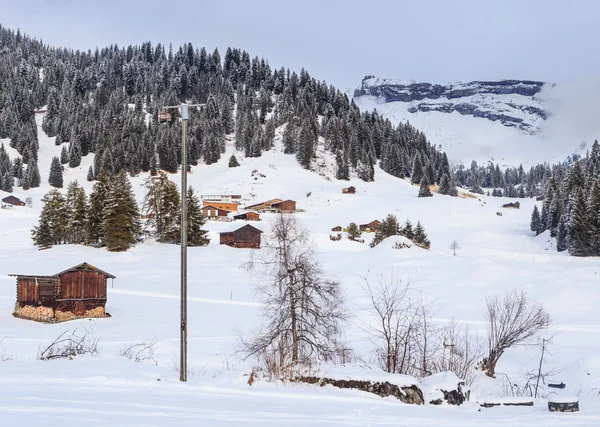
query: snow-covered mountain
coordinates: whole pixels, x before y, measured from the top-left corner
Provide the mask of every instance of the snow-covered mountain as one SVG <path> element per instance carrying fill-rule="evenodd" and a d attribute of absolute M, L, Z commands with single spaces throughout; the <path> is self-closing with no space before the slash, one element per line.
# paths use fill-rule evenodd
<path fill-rule="evenodd" d="M 357 97 L 367 95 L 383 98 L 387 102 L 399 102 L 409 103 L 407 110 L 411 113 L 435 111 L 445 113 L 457 112 L 462 115 L 467 115 L 492 121 L 499 121 L 503 126 L 517 128 L 526 133 L 535 133 L 547 116 L 543 101 L 537 97 L 545 84 L 544 82 L 515 80 L 462 82 L 444 85 L 421 82 L 410 82 L 388 79 L 382 79 L 367 75 L 363 80 L 361 86 L 354 92 Z"/>
<path fill-rule="evenodd" d="M 477 81 L 467 83 L 439 84 L 378 78 L 368 75 L 353 93 L 355 102 L 361 109 L 376 110 L 395 124 L 408 121 L 426 134 L 427 138 L 446 152 L 452 162 L 469 164 L 472 159 L 482 163 L 491 160 L 502 165 L 532 165 L 544 162 L 562 162 L 574 153 L 582 154 L 595 137 L 589 126 L 575 126 L 573 117 L 585 117 L 588 111 L 578 106 L 583 105 L 572 91 L 565 92 L 557 85 L 528 80 Z M 572 131 L 565 132 L 566 127 Z"/>

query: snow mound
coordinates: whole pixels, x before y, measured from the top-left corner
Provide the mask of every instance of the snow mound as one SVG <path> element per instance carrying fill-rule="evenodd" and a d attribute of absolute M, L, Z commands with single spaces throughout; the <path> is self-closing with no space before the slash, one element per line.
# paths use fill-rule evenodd
<path fill-rule="evenodd" d="M 459 378 L 454 372 L 440 372 L 424 378 L 420 380 L 420 387 L 426 402 L 428 403 L 434 400 L 440 399 L 444 400 L 444 393 L 441 391 L 449 392 L 453 390 L 457 390 L 458 384 L 464 384 L 464 381 Z M 464 393 L 469 389 L 465 386 L 461 385 L 462 392 Z"/>

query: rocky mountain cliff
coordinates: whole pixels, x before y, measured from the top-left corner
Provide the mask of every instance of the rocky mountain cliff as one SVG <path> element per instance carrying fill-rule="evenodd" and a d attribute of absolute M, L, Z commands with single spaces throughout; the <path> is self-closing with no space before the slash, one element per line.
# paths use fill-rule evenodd
<path fill-rule="evenodd" d="M 373 76 L 367 76 L 362 81 L 361 86 L 353 92 L 355 97 L 372 96 L 389 103 L 394 102 L 409 103 L 407 110 L 411 113 L 435 111 L 445 113 L 456 113 L 499 122 L 505 126 L 519 129 L 525 133 L 531 134 L 536 132 L 548 115 L 541 100 L 536 97 L 546 83 L 537 81 L 517 80 L 485 81 L 475 81 L 467 83 L 457 83 L 444 85 L 410 81 L 403 81 L 377 78 Z"/>

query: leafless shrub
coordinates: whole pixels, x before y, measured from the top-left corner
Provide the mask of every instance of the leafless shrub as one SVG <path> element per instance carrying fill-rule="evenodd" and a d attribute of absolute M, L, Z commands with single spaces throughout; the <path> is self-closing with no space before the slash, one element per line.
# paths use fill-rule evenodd
<path fill-rule="evenodd" d="M 471 385 L 476 378 L 476 371 L 477 365 L 482 359 L 484 352 L 484 346 L 478 335 L 471 332 L 468 325 L 463 326 L 453 319 L 448 325 L 441 330 L 438 337 L 442 339 L 442 348 L 438 350 L 431 364 L 433 373 L 448 371 L 454 372 L 457 376 L 465 381 L 467 385 Z"/>
<path fill-rule="evenodd" d="M 158 350 L 157 348 L 159 341 L 156 336 L 152 338 L 144 341 L 134 343 L 130 343 L 119 350 L 119 355 L 125 357 L 138 363 L 152 363 L 158 366 Z"/>
<path fill-rule="evenodd" d="M 486 316 L 488 331 L 488 356 L 483 360 L 482 367 L 488 376 L 494 377 L 496 365 L 505 350 L 515 345 L 525 344 L 539 332 L 549 326 L 551 319 L 541 304 L 532 304 L 524 291 L 518 292 L 514 290 L 501 297 L 496 295 L 487 298 L 487 307 Z"/>
<path fill-rule="evenodd" d="M 89 354 L 94 355 L 98 353 L 97 345 L 98 347 L 99 338 L 93 336 L 91 331 L 84 328 L 82 332 L 78 333 L 77 328 L 70 333 L 69 329 L 61 334 L 49 345 L 42 350 L 38 350 L 38 354 L 37 358 L 40 360 L 49 360 L 61 358 L 66 358 L 71 359 L 78 355 Z"/>
<path fill-rule="evenodd" d="M 280 377 L 288 374 L 293 365 L 303 365 L 326 359 L 335 353 L 341 332 L 340 324 L 347 317 L 343 305 L 343 297 L 339 282 L 326 276 L 316 258 L 313 243 L 308 232 L 293 215 L 279 215 L 272 225 L 262 251 L 253 253 L 246 267 L 257 278 L 256 293 L 263 303 L 262 312 L 265 324 L 249 338 L 241 338 L 244 354 L 248 357 L 258 356 L 264 358 L 264 368 L 275 373 Z"/>
<path fill-rule="evenodd" d="M 188 378 L 194 378 L 204 376 L 206 372 L 206 365 L 200 367 L 193 365 L 187 364 L 187 374 Z M 171 367 L 176 373 L 180 374 L 180 361 L 178 357 L 171 358 Z"/>
<path fill-rule="evenodd" d="M 368 311 L 372 314 L 374 321 L 370 323 L 361 318 L 361 327 L 367 334 L 369 341 L 374 345 L 376 355 L 381 367 L 387 372 L 394 373 L 408 373 L 410 366 L 414 365 L 414 357 L 411 347 L 411 342 L 417 333 L 417 325 L 414 314 L 416 310 L 415 300 L 410 297 L 412 290 L 408 282 L 404 283 L 399 276 L 393 274 L 389 277 L 381 275 L 377 277 L 375 284 L 371 284 L 367 277 L 363 278 L 364 282 L 362 286 L 365 293 L 369 300 Z"/>

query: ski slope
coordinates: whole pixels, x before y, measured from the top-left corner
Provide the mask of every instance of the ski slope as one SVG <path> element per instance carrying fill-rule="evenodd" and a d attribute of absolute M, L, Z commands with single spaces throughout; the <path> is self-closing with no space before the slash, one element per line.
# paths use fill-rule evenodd
<path fill-rule="evenodd" d="M 36 224 L 41 207 L 40 199 L 48 190 L 47 177 L 52 156 L 61 154 L 51 138 L 40 136 L 41 188 L 25 191 L 15 187 L 16 197 L 34 199 L 32 208 L 0 209 L 0 357 L 0 425 L 29 425 L 62 426 L 73 423 L 121 426 L 281 426 L 400 425 L 497 426 L 600 426 L 600 313 L 597 307 L 600 264 L 597 258 L 577 259 L 555 251 L 547 234 L 533 237 L 528 225 L 535 200 L 523 200 L 520 211 L 499 208 L 509 200 L 482 196 L 463 198 L 439 196 L 417 199 L 418 188 L 376 169 L 375 182 L 338 182 L 301 168 L 294 157 L 275 150 L 257 158 L 241 158 L 239 168 L 227 168 L 232 145 L 217 164 L 194 167 L 187 180 L 200 193 L 241 193 L 247 204 L 277 197 L 296 200 L 298 208 L 306 211 L 296 214 L 313 235 L 324 270 L 341 281 L 351 316 L 345 328 L 347 344 L 367 361 L 371 350 L 358 321 L 366 315 L 361 277 L 400 272 L 437 307 L 436 322 L 442 325 L 453 318 L 470 325 L 473 331 L 485 332 L 484 316 L 485 296 L 518 288 L 543 302 L 554 320 L 544 337 L 554 336 L 548 366 L 558 371 L 552 380 L 567 382 L 570 392 L 581 398 L 581 412 L 574 414 L 549 414 L 542 399 L 534 407 L 480 409 L 475 403 L 459 407 L 413 406 L 361 392 L 259 381 L 250 386 L 246 384 L 253 360 L 244 360 L 239 353 L 239 334 L 247 334 L 260 324 L 259 303 L 252 289 L 253 280 L 242 267 L 252 251 L 218 245 L 218 232 L 232 225 L 224 222 L 207 222 L 211 244 L 188 249 L 189 383 L 178 383 L 179 315 L 179 247 L 149 240 L 124 253 L 110 253 L 103 249 L 64 244 L 41 252 L 31 245 L 30 230 Z M 107 311 L 112 318 L 79 320 L 57 324 L 45 324 L 14 318 L 15 281 L 11 273 L 52 274 L 85 261 L 117 276 L 108 289 Z M 396 251 L 389 240 L 374 248 L 345 239 L 336 242 L 329 239 L 333 226 L 368 222 L 394 213 L 400 222 L 421 220 L 432 243 L 430 252 L 415 247 Z M 67 360 L 37 361 L 37 351 L 66 330 L 86 328 L 99 338 L 99 354 Z M 505 352 L 496 370 L 521 384 L 525 373 L 537 367 L 539 353 L 535 347 L 518 347 Z M 159 340 L 157 363 L 135 363 L 117 354 L 127 344 L 155 338 Z M 503 395 L 502 382 L 483 378 L 474 385 L 474 397 L 483 398 Z M 89 155 L 79 168 L 65 170 L 65 184 L 77 178 L 89 193 L 93 184 L 84 180 L 93 158 Z M 145 175 L 131 179 L 139 202 L 143 200 Z M 351 184 L 358 188 L 355 195 L 342 194 L 341 189 Z M 453 257 L 449 245 L 455 238 L 462 248 Z M 255 169 L 266 176 L 255 180 L 252 175 Z M 266 227 L 272 216 L 265 213 L 262 225 Z M 178 174 L 170 177 L 179 184 Z"/>

